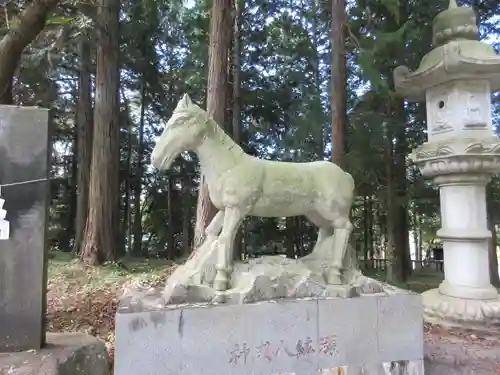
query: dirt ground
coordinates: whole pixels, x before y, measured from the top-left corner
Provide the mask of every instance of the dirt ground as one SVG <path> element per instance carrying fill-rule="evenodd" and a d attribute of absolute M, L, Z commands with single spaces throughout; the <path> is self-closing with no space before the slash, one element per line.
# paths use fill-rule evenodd
<path fill-rule="evenodd" d="M 426 358 L 425 369 L 426 374 L 439 375 L 443 374 L 450 375 L 473 375 L 500 374 L 500 336 L 496 334 L 458 329 L 449 329 L 437 326 L 426 326 L 425 339 L 424 345 Z"/>
<path fill-rule="evenodd" d="M 169 262 L 154 260 L 132 260 L 117 264 L 109 264 L 102 267 L 85 266 L 63 254 L 58 254 L 56 258 L 50 260 L 48 272 L 49 279 L 47 297 L 47 326 L 49 332 L 82 332 L 96 336 L 105 341 L 112 361 L 114 353 L 114 320 L 119 298 L 122 293 L 123 288 L 135 285 L 147 285 L 155 287 L 163 285 L 175 266 Z"/>
<path fill-rule="evenodd" d="M 136 285 L 162 286 L 175 267 L 173 263 L 156 260 L 131 260 L 117 264 L 109 264 L 102 267 L 89 267 L 72 260 L 66 255 L 59 255 L 49 262 L 48 307 L 47 322 L 49 331 L 55 332 L 68 331 L 78 331 L 94 335 L 105 341 L 111 360 L 114 354 L 114 319 L 119 297 L 124 287 Z M 473 375 L 500 374 L 500 335 L 425 325 L 425 336 L 426 374 L 439 375 Z M 414 283 L 417 289 L 433 287 L 431 280 L 427 285 L 416 279 Z M 413 283 L 407 286 L 413 288 Z"/>

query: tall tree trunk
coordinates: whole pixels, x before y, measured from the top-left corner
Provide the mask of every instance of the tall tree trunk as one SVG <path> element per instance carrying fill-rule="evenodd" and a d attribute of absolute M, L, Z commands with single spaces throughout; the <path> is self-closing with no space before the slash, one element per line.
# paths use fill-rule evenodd
<path fill-rule="evenodd" d="M 364 211 L 363 214 L 363 223 L 364 235 L 363 237 L 364 241 L 364 245 L 363 249 L 364 259 L 365 268 L 368 268 L 369 262 L 368 263 L 369 253 L 369 232 L 370 218 L 371 212 L 369 212 L 369 197 L 364 195 L 363 200 Z"/>
<path fill-rule="evenodd" d="M 368 224 L 367 222 L 368 230 L 368 253 L 369 259 L 374 259 L 374 222 L 373 201 L 373 197 L 370 195 L 368 198 L 368 202 L 367 207 L 368 213 L 367 218 L 368 216 Z"/>
<path fill-rule="evenodd" d="M 332 143 L 332 161 L 343 168 L 345 162 L 346 142 L 346 71 L 345 48 L 345 10 L 346 4 L 345 0 L 332 0 L 331 41 L 332 56 L 331 67 L 331 105 L 332 127 L 331 141 Z"/>
<path fill-rule="evenodd" d="M 214 0 L 213 2 L 210 21 L 209 50 L 207 101 L 207 111 L 216 123 L 223 127 L 225 123 L 225 113 L 227 100 L 228 62 L 232 31 L 231 0 Z M 204 176 L 202 175 L 200 179 L 196 215 L 194 245 L 195 249 L 201 245 L 205 237 L 204 231 L 215 215 L 217 211 L 210 200 L 208 187 Z"/>
<path fill-rule="evenodd" d="M 91 49 L 89 41 L 86 35 L 82 35 L 79 44 L 80 65 L 79 74 L 79 91 L 77 107 L 77 155 L 78 159 L 77 180 L 77 206 L 75 224 L 75 240 L 73 252 L 78 254 L 81 250 L 81 246 L 87 218 L 90 176 L 90 171 L 92 152 L 93 126 L 92 91 L 91 75 L 90 71 L 91 61 Z"/>
<path fill-rule="evenodd" d="M 380 231 L 380 236 L 378 239 L 377 244 L 376 255 L 384 258 L 386 257 L 386 253 L 385 249 L 387 248 L 388 232 L 387 215 L 386 198 L 385 194 L 381 198 L 378 205 L 378 215 L 377 215 Z M 386 174 L 387 172 L 387 164 L 386 166 Z M 385 212 L 382 211 L 385 210 Z"/>
<path fill-rule="evenodd" d="M 191 218 L 192 212 L 190 205 L 184 204 L 186 205 L 182 205 L 182 256 L 185 256 L 189 254 L 191 239 L 190 241 Z M 181 165 L 182 187 L 182 195 L 185 197 L 190 197 L 191 193 L 191 178 L 188 173 L 185 166 L 185 161 L 183 161 Z"/>
<path fill-rule="evenodd" d="M 167 259 L 175 260 L 176 253 L 175 238 L 174 215 L 173 203 L 174 201 L 173 196 L 174 186 L 173 175 L 171 172 L 168 176 L 167 191 L 168 209 L 167 216 L 168 214 L 167 229 L 166 254 Z"/>
<path fill-rule="evenodd" d="M 130 252 L 132 247 L 131 236 L 131 201 L 130 197 L 131 193 L 132 157 L 132 152 L 134 137 L 132 129 L 133 127 L 133 123 L 130 114 L 128 100 L 122 86 L 120 89 L 122 99 L 124 103 L 124 113 L 121 113 L 123 123 L 125 123 L 127 131 L 127 154 L 125 163 L 126 171 L 123 177 L 124 183 L 124 193 L 125 193 L 123 201 L 123 219 L 121 223 L 121 232 L 126 238 L 125 244 Z"/>
<path fill-rule="evenodd" d="M 232 59 L 233 75 L 232 98 L 233 105 L 232 110 L 232 139 L 239 145 L 241 141 L 240 136 L 241 125 L 240 123 L 241 115 L 240 116 L 241 109 L 241 71 L 240 73 L 241 67 L 240 59 L 241 51 L 241 41 L 240 32 L 242 8 L 244 5 L 244 1 L 240 0 L 234 0 L 235 10 L 233 34 L 233 54 Z"/>
<path fill-rule="evenodd" d="M 94 121 L 94 133 L 90 180 L 89 207 L 82 252 L 81 259 L 90 263 L 101 263 L 113 259 L 118 252 L 118 245 L 121 241 L 118 233 L 120 220 L 119 215 L 119 82 L 119 22 L 120 0 L 98 0 L 97 5 L 97 28 L 98 34 L 96 87 Z"/>
<path fill-rule="evenodd" d="M 33 0 L 25 8 L 15 22 L 12 23 L 10 28 L 0 42 L 0 104 L 13 104 L 12 89 L 12 84 L 14 75 L 24 50 L 38 35 L 44 29 L 49 12 L 59 3 L 59 0 Z"/>
<path fill-rule="evenodd" d="M 415 260 L 420 261 L 421 259 L 421 252 L 422 250 L 420 246 L 419 232 L 420 222 L 420 217 L 419 217 L 417 209 L 415 207 L 413 214 L 414 218 L 413 235 L 413 240 L 415 248 Z"/>
<path fill-rule="evenodd" d="M 387 261 L 386 266 L 386 276 L 388 282 L 401 281 L 401 265 L 398 259 L 398 254 L 395 248 L 394 228 L 395 226 L 395 208 L 394 202 L 395 188 L 393 180 L 394 175 L 393 168 L 393 133 L 390 124 L 386 124 L 385 149 L 384 158 L 386 173 L 386 193 L 385 197 L 386 207 L 386 231 L 387 235 L 386 240 L 386 252 L 385 257 Z"/>
<path fill-rule="evenodd" d="M 312 18 L 311 27 L 312 41 L 312 45 L 314 56 L 314 79 L 315 93 L 317 97 L 314 99 L 318 101 L 319 108 L 322 108 L 321 101 L 321 77 L 320 72 L 321 60 L 318 47 L 318 19 L 320 15 L 317 10 L 321 8 L 319 0 L 313 0 L 312 7 Z M 323 160 L 324 156 L 325 144 L 324 139 L 325 137 L 323 125 L 319 125 L 319 131 L 317 135 L 318 138 L 316 142 L 316 152 L 318 156 L 318 159 Z"/>
<path fill-rule="evenodd" d="M 244 0 L 234 0 L 234 7 L 233 36 L 232 43 L 232 90 L 231 94 L 232 100 L 232 126 L 232 138 L 237 144 L 241 143 L 240 135 L 241 129 L 241 63 L 241 37 L 240 32 L 242 13 L 244 5 Z M 243 226 L 240 226 L 235 239 L 233 254 L 234 259 L 243 259 L 244 257 L 243 251 Z"/>
<path fill-rule="evenodd" d="M 143 81 L 141 96 L 141 102 L 140 119 L 138 140 L 137 149 L 137 163 L 134 186 L 134 209 L 133 232 L 133 254 L 140 255 L 142 251 L 142 242 L 143 238 L 142 227 L 142 220 L 141 199 L 142 189 L 143 167 L 144 141 L 145 112 L 146 106 L 146 96 L 147 92 L 145 83 Z"/>
<path fill-rule="evenodd" d="M 401 281 L 405 281 L 410 275 L 412 271 L 409 246 L 409 229 L 408 206 L 406 194 L 407 186 L 407 175 L 406 160 L 407 148 L 404 105 L 403 100 L 398 100 L 393 102 L 393 110 L 395 115 L 395 119 L 398 123 L 395 134 L 394 177 L 395 189 L 394 196 L 396 203 L 394 209 L 395 218 L 394 223 L 394 237 L 397 254 L 397 261 L 402 263 L 400 266 L 401 270 Z"/>
<path fill-rule="evenodd" d="M 78 131 L 76 131 L 73 141 L 72 150 L 73 152 L 71 160 L 71 169 L 69 182 L 67 191 L 69 196 L 68 210 L 65 233 L 64 246 L 61 247 L 64 252 L 70 252 L 74 249 L 70 247 L 71 240 L 75 238 L 75 225 L 77 206 L 77 200 L 78 160 Z M 75 118 L 76 127 L 78 127 L 78 119 Z M 77 113 L 75 113 L 75 117 L 77 117 Z"/>

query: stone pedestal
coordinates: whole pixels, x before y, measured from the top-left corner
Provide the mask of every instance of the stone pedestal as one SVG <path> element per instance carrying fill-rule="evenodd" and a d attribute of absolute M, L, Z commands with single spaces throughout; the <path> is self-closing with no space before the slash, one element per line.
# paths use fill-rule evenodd
<path fill-rule="evenodd" d="M 439 187 L 441 215 L 441 229 L 436 233 L 443 240 L 445 279 L 437 289 L 423 293 L 424 315 L 425 319 L 430 322 L 464 326 L 475 328 L 494 325 L 500 323 L 500 299 L 497 291 L 490 283 L 488 249 L 491 233 L 487 226 L 486 197 L 486 187 L 491 175 L 500 165 L 500 155 L 496 153 L 500 148 L 500 140 L 493 137 L 456 140 L 445 142 L 429 142 L 418 148 L 414 156 L 424 175 L 430 176 Z"/>
<path fill-rule="evenodd" d="M 431 322 L 465 325 L 475 327 L 491 326 L 500 323 L 500 300 L 497 290 L 490 284 L 488 249 L 491 232 L 487 229 L 486 210 L 486 185 L 490 176 L 477 174 L 479 175 L 452 175 L 436 177 L 435 181 L 440 189 L 440 198 L 442 217 L 442 227 L 437 233 L 443 242 L 445 265 L 445 279 L 440 285 L 438 289 L 428 291 L 423 294 L 423 300 L 426 319 Z"/>
<path fill-rule="evenodd" d="M 489 179 L 487 175 L 447 175 L 434 178 L 440 189 L 440 200 L 442 216 L 442 228 L 436 233 L 443 241 L 444 256 L 446 260 L 445 267 L 445 281 L 440 285 L 439 290 L 442 294 L 452 297 L 471 299 L 495 299 L 498 294 L 495 288 L 490 284 L 490 278 L 488 270 L 488 242 L 492 236 L 487 227 L 485 187 Z"/>
<path fill-rule="evenodd" d="M 188 375 L 218 375 L 222 374 L 247 375 L 293 374 L 300 375 L 339 373 L 325 370 L 342 367 L 343 373 L 368 375 L 391 374 L 396 367 L 400 374 L 423 375 L 423 333 L 421 296 L 414 294 L 392 294 L 382 293 L 352 298 L 310 298 L 266 301 L 249 304 L 205 304 L 163 305 L 161 300 L 162 290 L 156 294 L 122 298 L 116 317 L 115 358 L 115 375 L 148 375 L 165 374 Z"/>

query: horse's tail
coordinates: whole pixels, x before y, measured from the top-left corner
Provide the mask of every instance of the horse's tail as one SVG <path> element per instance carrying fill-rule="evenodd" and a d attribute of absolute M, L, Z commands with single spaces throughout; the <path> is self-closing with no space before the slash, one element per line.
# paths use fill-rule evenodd
<path fill-rule="evenodd" d="M 358 264 L 355 247 L 348 245 L 346 251 L 343 261 L 343 278 L 344 283 L 349 284 L 354 284 L 359 277 L 363 276 Z"/>
<path fill-rule="evenodd" d="M 345 174 L 346 179 L 345 184 L 346 188 L 345 192 L 348 196 L 351 205 L 354 200 L 355 194 L 355 182 L 351 174 L 344 172 Z"/>
<path fill-rule="evenodd" d="M 355 186 L 354 177 L 353 179 L 352 175 L 346 172 L 344 172 L 346 176 L 347 180 L 349 184 L 350 189 L 353 193 L 354 195 Z"/>

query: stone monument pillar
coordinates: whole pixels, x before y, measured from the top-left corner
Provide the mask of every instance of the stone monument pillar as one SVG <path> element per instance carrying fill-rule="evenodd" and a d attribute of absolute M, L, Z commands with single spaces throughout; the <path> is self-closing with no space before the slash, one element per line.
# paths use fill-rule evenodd
<path fill-rule="evenodd" d="M 427 123 L 428 141 L 416 149 L 411 156 L 424 176 L 432 178 L 439 187 L 440 196 L 441 228 L 437 234 L 443 241 L 445 279 L 438 288 L 423 293 L 424 312 L 426 321 L 473 327 L 500 322 L 500 299 L 497 291 L 490 283 L 488 260 L 488 242 L 492 236 L 487 227 L 485 188 L 492 174 L 500 172 L 500 139 L 492 134 L 491 93 L 500 90 L 500 58 L 491 46 L 480 41 L 475 13 L 472 8 L 458 7 L 455 0 L 451 0 L 448 9 L 437 15 L 433 25 L 433 39 L 434 49 L 424 56 L 417 70 L 413 72 L 403 66 L 396 68 L 394 74 L 396 90 L 415 102 L 425 100 L 427 107 Z"/>

